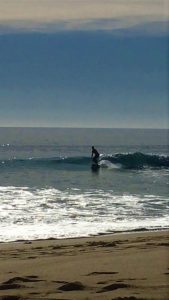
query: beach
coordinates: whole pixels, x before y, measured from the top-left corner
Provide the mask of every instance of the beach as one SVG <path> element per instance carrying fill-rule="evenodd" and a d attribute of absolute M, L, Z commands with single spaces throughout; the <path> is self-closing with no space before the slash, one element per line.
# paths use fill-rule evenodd
<path fill-rule="evenodd" d="M 6 300 L 57 299 L 74 300 L 78 299 L 91 300 L 97 299 L 104 300 L 126 299 L 131 300 L 152 299 L 167 300 L 169 293 L 168 277 L 169 275 L 169 254 L 168 250 L 169 242 L 169 231 L 147 231 L 145 232 L 140 232 L 104 235 L 93 237 L 69 239 L 53 239 L 30 241 L 19 241 L 0 244 L 0 264 L 1 268 L 0 277 L 0 300 Z"/>
<path fill-rule="evenodd" d="M 0 300 L 169 300 L 169 158 L 168 97 L 168 13 L 169 1 L 123 0 L 62 0 L 58 1 L 52 0 L 0 0 Z"/>

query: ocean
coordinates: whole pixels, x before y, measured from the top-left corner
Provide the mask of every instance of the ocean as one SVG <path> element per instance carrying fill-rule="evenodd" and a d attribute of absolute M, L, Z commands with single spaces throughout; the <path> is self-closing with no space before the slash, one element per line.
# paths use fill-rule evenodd
<path fill-rule="evenodd" d="M 51 238 L 61 238 L 80 237 L 128 231 L 153 230 L 160 230 L 169 228 L 169 179 L 168 130 L 158 129 L 108 129 L 48 128 L 0 128 L 0 242 L 23 240 L 31 240 Z M 96 171 L 91 170 L 91 148 L 93 144 L 100 153 L 100 168 Z"/>

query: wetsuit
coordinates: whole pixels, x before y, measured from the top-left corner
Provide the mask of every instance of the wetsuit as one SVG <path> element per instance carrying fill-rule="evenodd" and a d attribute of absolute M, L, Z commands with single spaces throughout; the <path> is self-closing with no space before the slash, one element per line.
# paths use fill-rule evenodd
<path fill-rule="evenodd" d="M 93 146 L 92 151 L 93 163 L 94 161 L 97 165 L 99 157 L 99 153 Z M 93 156 L 94 154 L 94 158 Z"/>

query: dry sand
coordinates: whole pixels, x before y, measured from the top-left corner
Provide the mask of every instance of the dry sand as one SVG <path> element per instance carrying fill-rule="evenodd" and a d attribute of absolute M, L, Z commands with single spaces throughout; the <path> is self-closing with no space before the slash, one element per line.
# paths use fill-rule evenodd
<path fill-rule="evenodd" d="M 76 239 L 33 241 L 28 242 L 0 243 L 0 300 L 39 299 L 54 299 L 58 300 L 62 299 L 71 300 L 81 299 L 88 300 L 115 300 L 113 299 L 127 300 L 150 299 L 169 300 L 169 286 L 168 282 L 169 272 L 169 232 L 165 231 L 159 232 L 143 232 L 131 234 L 123 234 Z"/>

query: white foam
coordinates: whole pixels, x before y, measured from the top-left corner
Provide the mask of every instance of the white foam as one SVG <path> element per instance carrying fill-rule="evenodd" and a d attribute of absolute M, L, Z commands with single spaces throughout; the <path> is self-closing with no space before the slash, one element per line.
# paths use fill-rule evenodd
<path fill-rule="evenodd" d="M 26 187 L 10 187 L 0 187 L 0 241 L 8 241 L 20 239 L 28 239 L 47 238 L 51 237 L 60 238 L 86 236 L 93 234 L 104 233 L 111 231 L 119 231 L 146 228 L 150 229 L 159 227 L 164 228 L 168 226 L 169 222 L 169 213 L 168 198 L 152 195 L 144 195 L 146 196 L 124 194 L 122 195 L 114 194 L 113 190 L 105 191 L 101 189 L 98 190 L 90 189 L 83 192 L 79 189 L 67 189 L 63 191 L 54 188 L 46 189 L 30 189 Z"/>
<path fill-rule="evenodd" d="M 101 160 L 99 163 L 100 166 L 104 168 L 113 169 L 120 169 L 121 167 L 121 165 L 119 164 L 114 164 L 107 160 Z"/>

